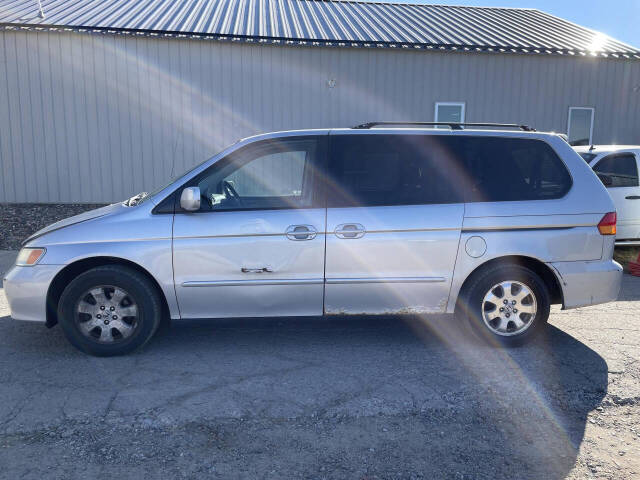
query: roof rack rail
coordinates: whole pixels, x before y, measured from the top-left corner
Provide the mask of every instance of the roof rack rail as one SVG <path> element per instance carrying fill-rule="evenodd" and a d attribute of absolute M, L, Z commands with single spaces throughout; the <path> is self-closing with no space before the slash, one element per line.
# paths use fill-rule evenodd
<path fill-rule="evenodd" d="M 404 125 L 423 126 L 447 126 L 454 130 L 461 130 L 465 127 L 483 127 L 506 128 L 510 128 L 519 129 L 528 132 L 535 132 L 536 129 L 526 125 L 514 124 L 488 123 L 466 123 L 444 122 L 405 122 L 399 121 L 397 122 L 387 121 L 381 122 L 371 122 L 365 123 L 352 127 L 354 129 L 369 129 L 378 126 L 400 126 Z"/>

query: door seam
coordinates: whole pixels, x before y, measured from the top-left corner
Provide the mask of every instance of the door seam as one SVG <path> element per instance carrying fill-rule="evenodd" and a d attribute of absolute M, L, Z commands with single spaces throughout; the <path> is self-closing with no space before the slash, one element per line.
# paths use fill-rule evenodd
<path fill-rule="evenodd" d="M 323 282 L 322 315 L 326 315 L 325 307 L 326 295 L 326 277 L 327 255 L 327 240 L 328 214 L 328 210 L 325 205 L 324 236 L 324 251 L 323 274 Z M 325 201 L 326 199 L 326 193 L 325 195 Z"/>
<path fill-rule="evenodd" d="M 450 281 L 446 307 L 445 308 L 445 314 L 449 309 L 449 304 L 451 301 L 451 294 L 454 282 L 456 278 L 456 272 L 457 262 L 460 254 L 460 250 L 462 235 L 463 231 L 464 221 L 466 217 L 466 208 L 467 204 L 466 201 L 463 205 L 463 215 L 462 215 L 459 233 L 458 246 L 456 252 L 456 256 L 454 260 L 453 268 L 451 274 L 451 281 Z"/>
<path fill-rule="evenodd" d="M 178 311 L 178 315 L 179 319 L 182 319 L 180 304 L 177 293 L 176 285 L 175 272 L 174 247 L 175 231 L 175 212 L 172 217 L 171 234 L 171 262 L 172 270 L 173 288 L 176 305 Z"/>

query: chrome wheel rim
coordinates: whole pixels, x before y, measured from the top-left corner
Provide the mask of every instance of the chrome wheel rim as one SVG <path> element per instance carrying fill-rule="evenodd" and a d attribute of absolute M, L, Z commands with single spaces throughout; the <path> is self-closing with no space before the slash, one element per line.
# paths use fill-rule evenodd
<path fill-rule="evenodd" d="M 537 303 L 535 295 L 530 287 L 520 281 L 504 281 L 493 286 L 484 297 L 482 304 L 482 311 L 484 323 L 491 332 L 500 336 L 512 336 L 521 334 L 533 324 L 537 311 Z"/>
<path fill-rule="evenodd" d="M 111 344 L 123 341 L 131 336 L 139 324 L 138 319 L 138 307 L 134 300 L 127 291 L 119 287 L 107 285 L 100 285 L 87 290 L 80 298 L 76 305 L 76 317 L 78 328 L 84 336 L 100 343 Z"/>

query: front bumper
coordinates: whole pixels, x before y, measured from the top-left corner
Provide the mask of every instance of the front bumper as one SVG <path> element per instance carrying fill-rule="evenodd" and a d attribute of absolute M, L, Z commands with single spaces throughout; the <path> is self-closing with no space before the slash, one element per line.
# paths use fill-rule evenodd
<path fill-rule="evenodd" d="M 46 299 L 50 283 L 58 272 L 62 269 L 65 265 L 36 265 L 31 267 L 15 266 L 5 275 L 3 280 L 5 293 L 13 319 L 18 320 L 46 322 Z"/>
<path fill-rule="evenodd" d="M 564 300 L 563 308 L 568 309 L 610 302 L 617 300 L 621 286 L 623 270 L 622 266 L 613 260 L 591 262 L 555 262 L 551 264 L 557 273 L 562 287 Z"/>

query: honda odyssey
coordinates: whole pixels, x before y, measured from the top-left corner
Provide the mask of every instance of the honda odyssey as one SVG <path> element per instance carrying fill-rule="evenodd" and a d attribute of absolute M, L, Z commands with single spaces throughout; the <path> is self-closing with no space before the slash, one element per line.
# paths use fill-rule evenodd
<path fill-rule="evenodd" d="M 616 209 L 605 187 L 581 157 L 557 134 L 533 132 L 529 127 L 448 124 L 444 130 L 427 125 L 369 123 L 350 129 L 308 130 L 273 133 L 243 139 L 162 188 L 48 226 L 27 239 L 3 283 L 14 319 L 59 324 L 72 345 L 93 355 L 122 355 L 147 343 L 164 318 L 179 319 L 456 313 L 483 339 L 497 345 L 520 345 L 545 326 L 552 303 L 567 309 L 616 300 L 623 268 L 612 259 L 616 229 Z"/>

